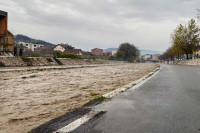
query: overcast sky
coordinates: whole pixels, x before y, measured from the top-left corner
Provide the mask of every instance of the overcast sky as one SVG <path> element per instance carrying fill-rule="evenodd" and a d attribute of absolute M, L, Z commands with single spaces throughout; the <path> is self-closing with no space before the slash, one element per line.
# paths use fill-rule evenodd
<path fill-rule="evenodd" d="M 68 43 L 78 48 L 85 50 L 89 50 L 95 47 L 101 48 L 118 47 L 120 43 L 129 42 L 134 44 L 141 49 L 146 49 L 163 51 L 170 46 L 170 35 L 175 28 L 181 23 L 183 24 L 188 22 L 192 18 L 196 18 L 197 13 L 196 9 L 200 8 L 200 0 L 0 0 L 0 10 L 7 11 L 9 15 L 8 28 L 15 34 L 22 34 L 38 39 L 44 40 L 53 43 Z"/>

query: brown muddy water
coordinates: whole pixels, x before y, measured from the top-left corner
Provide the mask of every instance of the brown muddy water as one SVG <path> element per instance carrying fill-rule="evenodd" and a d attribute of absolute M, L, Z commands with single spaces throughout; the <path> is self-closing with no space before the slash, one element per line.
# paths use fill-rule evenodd
<path fill-rule="evenodd" d="M 0 133 L 25 133 L 36 127 L 73 109 L 78 108 L 82 106 L 89 101 L 94 98 L 104 94 L 118 88 L 142 77 L 156 68 L 156 64 L 129 64 L 127 63 L 114 66 L 100 66 L 92 68 L 80 68 L 76 69 L 56 70 L 35 71 L 15 72 L 10 72 L 0 73 Z M 90 95 L 91 91 L 95 96 Z"/>

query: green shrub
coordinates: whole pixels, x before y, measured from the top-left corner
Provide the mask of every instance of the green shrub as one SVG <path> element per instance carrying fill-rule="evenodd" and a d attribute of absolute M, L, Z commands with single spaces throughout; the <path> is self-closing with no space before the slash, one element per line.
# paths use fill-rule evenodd
<path fill-rule="evenodd" d="M 57 57 L 58 58 L 62 58 L 62 53 L 61 53 L 57 51 L 55 53 Z"/>
<path fill-rule="evenodd" d="M 78 59 L 81 58 L 77 55 L 72 53 L 62 53 L 58 51 L 54 52 L 56 53 L 57 58 L 67 58 Z"/>
<path fill-rule="evenodd" d="M 100 96 L 92 100 L 95 101 L 104 101 L 105 99 L 105 97 L 104 96 Z"/>
<path fill-rule="evenodd" d="M 98 94 L 91 92 L 90 91 L 90 96 L 94 96 Z"/>

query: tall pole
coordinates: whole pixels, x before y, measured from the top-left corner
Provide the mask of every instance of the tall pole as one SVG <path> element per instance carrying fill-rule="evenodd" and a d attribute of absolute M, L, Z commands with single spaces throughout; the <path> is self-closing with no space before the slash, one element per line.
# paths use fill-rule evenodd
<path fill-rule="evenodd" d="M 197 9 L 197 21 L 200 22 L 200 9 Z"/>

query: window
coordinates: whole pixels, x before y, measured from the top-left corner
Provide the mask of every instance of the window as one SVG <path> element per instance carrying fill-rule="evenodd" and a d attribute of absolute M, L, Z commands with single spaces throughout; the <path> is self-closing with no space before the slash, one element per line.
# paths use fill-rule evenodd
<path fill-rule="evenodd" d="M 28 46 L 28 44 L 25 45 Z"/>
<path fill-rule="evenodd" d="M 36 47 L 36 45 L 33 46 Z"/>

